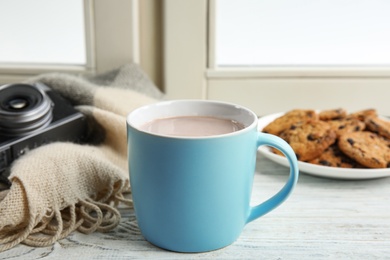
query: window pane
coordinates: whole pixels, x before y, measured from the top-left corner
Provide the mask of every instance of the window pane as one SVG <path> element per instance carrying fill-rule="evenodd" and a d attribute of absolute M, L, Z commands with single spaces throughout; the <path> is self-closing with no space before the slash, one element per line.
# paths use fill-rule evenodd
<path fill-rule="evenodd" d="M 35 63 L 58 64 L 65 64 L 86 65 L 86 60 L 85 38 L 84 21 L 84 8 L 82 0 L 0 0 L 0 7 L 1 12 L 0 21 L 0 63 Z"/>
<path fill-rule="evenodd" d="M 385 0 L 249 0 L 218 0 L 216 4 L 216 66 L 260 66 L 273 65 L 277 66 L 300 65 L 390 65 L 390 1 Z"/>

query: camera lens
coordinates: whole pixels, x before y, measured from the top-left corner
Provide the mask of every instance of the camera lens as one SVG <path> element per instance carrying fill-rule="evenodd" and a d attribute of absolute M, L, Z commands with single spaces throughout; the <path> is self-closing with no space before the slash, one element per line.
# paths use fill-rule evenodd
<path fill-rule="evenodd" d="M 52 102 L 43 90 L 39 86 L 27 84 L 11 84 L 7 85 L 0 86 L 0 133 L 5 135 L 12 136 L 23 135 L 31 133 L 48 125 L 52 118 Z"/>
<path fill-rule="evenodd" d="M 8 103 L 9 108 L 16 110 L 22 109 L 26 107 L 27 105 L 28 107 L 28 101 L 26 99 L 22 98 L 15 98 L 11 100 Z"/>

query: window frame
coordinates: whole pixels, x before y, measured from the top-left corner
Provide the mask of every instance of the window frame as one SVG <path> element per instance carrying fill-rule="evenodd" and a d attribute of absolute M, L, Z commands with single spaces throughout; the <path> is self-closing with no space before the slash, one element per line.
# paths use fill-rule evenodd
<path fill-rule="evenodd" d="M 324 66 L 308 67 L 277 67 L 245 68 L 217 68 L 213 58 L 215 42 L 214 33 L 216 0 L 187 0 L 184 5 L 180 0 L 165 0 L 164 5 L 164 71 L 164 87 L 168 98 L 176 98 L 216 99 L 246 105 L 260 115 L 298 107 L 324 109 L 342 106 L 350 110 L 363 109 L 369 107 L 376 106 L 380 113 L 390 115 L 390 107 L 386 99 L 390 94 L 390 67 L 385 66 L 367 67 L 345 67 L 341 66 L 335 67 Z M 324 95 L 319 98 L 313 98 L 309 93 Z M 291 98 L 291 94 L 302 93 Z M 288 94 L 283 96 L 274 92 Z M 257 100 L 256 96 L 262 97 Z"/>
<path fill-rule="evenodd" d="M 92 74 L 102 72 L 116 67 L 129 62 L 139 63 L 140 58 L 139 39 L 139 0 L 116 0 L 114 5 L 110 1 L 102 0 L 83 0 L 84 4 L 86 44 L 86 65 L 67 65 L 45 64 L 0 64 L 0 83 L 4 84 L 14 82 L 22 81 L 34 75 L 51 72 L 62 72 L 80 74 Z"/>

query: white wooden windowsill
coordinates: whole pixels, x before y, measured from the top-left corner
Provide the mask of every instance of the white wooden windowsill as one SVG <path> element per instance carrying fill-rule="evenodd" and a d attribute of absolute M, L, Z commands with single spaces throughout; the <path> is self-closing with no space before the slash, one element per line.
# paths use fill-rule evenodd
<path fill-rule="evenodd" d="M 216 251 L 196 254 L 187 254 L 171 252 L 156 247 L 144 240 L 137 227 L 133 211 L 125 208 L 121 209 L 122 219 L 118 227 L 107 233 L 95 233 L 87 235 L 76 232 L 48 247 L 36 248 L 21 245 L 0 254 L 2 259 L 11 258 L 16 260 L 21 259 L 51 258 L 57 259 L 220 259 L 387 259 L 390 254 L 390 213 L 388 209 L 390 194 L 390 178 L 386 178 L 362 181 L 347 181 L 319 178 L 301 173 L 296 189 L 286 202 L 268 214 L 248 224 L 244 229 L 238 240 L 231 245 Z M 252 194 L 252 203 L 256 204 L 264 200 L 280 189 L 287 179 L 288 175 L 288 169 L 259 156 L 257 163 Z"/>

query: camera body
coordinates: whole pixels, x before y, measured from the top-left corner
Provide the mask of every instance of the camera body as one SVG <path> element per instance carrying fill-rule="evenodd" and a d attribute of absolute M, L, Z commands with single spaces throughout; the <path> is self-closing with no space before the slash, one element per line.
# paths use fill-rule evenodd
<path fill-rule="evenodd" d="M 6 178 L 9 174 L 9 168 L 13 161 L 33 149 L 45 144 L 58 141 L 82 142 L 85 137 L 87 125 L 86 119 L 84 115 L 76 110 L 68 101 L 45 85 L 41 83 L 28 84 L 17 83 L 0 86 L 0 181 L 7 182 Z"/>

